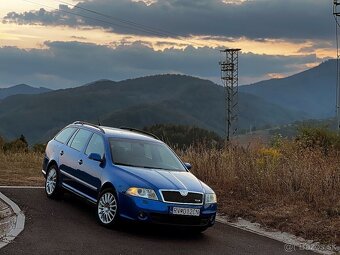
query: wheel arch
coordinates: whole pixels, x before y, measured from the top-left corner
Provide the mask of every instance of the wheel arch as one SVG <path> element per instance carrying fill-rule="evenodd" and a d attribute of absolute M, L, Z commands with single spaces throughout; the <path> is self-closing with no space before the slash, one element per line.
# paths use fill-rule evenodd
<path fill-rule="evenodd" d="M 118 196 L 117 191 L 113 184 L 112 183 L 107 181 L 108 182 L 106 182 L 102 185 L 100 189 L 99 194 L 106 189 L 112 189 L 116 194 L 116 196 L 117 194 Z"/>
<path fill-rule="evenodd" d="M 57 164 L 56 160 L 52 159 L 52 161 L 51 159 L 47 166 L 47 170 L 46 168 L 47 172 L 51 166 L 54 165 L 58 168 L 56 169 L 59 170 L 58 164 Z"/>

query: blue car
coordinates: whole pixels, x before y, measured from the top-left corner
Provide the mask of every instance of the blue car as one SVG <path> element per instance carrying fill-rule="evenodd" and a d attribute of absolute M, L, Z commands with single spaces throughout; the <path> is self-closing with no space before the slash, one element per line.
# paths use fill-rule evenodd
<path fill-rule="evenodd" d="M 96 215 L 99 223 L 107 227 L 113 227 L 122 219 L 151 223 L 186 226 L 195 231 L 203 231 L 214 224 L 217 208 L 216 196 L 213 190 L 189 172 L 191 165 L 187 163 L 183 163 L 175 153 L 164 143 L 152 134 L 140 130 L 129 128 L 115 128 L 100 126 L 84 122 L 78 121 L 69 125 L 62 130 L 47 144 L 42 171 L 46 180 L 45 185 L 45 192 L 49 198 L 57 198 L 66 190 L 79 196 L 89 201 L 97 206 Z"/>

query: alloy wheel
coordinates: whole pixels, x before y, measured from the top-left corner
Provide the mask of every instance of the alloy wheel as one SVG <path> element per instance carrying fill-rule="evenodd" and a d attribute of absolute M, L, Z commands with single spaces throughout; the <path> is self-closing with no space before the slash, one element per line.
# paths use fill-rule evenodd
<path fill-rule="evenodd" d="M 55 191 L 57 183 L 57 173 L 55 169 L 53 168 L 51 168 L 48 173 L 46 180 L 45 188 L 48 195 L 50 195 Z"/>
<path fill-rule="evenodd" d="M 117 202 L 115 197 L 111 192 L 107 192 L 101 195 L 98 205 L 98 216 L 100 220 L 103 224 L 109 224 L 113 222 L 116 216 L 117 210 Z"/>

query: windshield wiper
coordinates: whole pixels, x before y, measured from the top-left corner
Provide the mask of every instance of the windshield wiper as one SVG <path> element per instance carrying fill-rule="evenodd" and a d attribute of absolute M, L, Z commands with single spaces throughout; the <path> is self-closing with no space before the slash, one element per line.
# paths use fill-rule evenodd
<path fill-rule="evenodd" d="M 166 168 L 154 167 L 145 166 L 142 168 L 153 169 L 165 170 L 170 171 L 180 171 L 182 170 L 174 169 L 168 169 Z"/>

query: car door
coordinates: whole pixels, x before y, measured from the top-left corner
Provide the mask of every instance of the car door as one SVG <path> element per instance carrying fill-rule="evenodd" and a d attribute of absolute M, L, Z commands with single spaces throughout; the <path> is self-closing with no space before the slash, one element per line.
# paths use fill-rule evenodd
<path fill-rule="evenodd" d="M 73 128 L 75 131 L 70 138 L 63 142 L 65 144 L 62 144 L 59 149 L 58 147 L 59 157 L 59 167 L 61 175 L 61 182 L 70 185 L 70 184 L 72 180 L 68 176 L 72 174 L 73 173 L 75 169 L 73 168 L 76 166 L 72 160 L 73 156 L 72 155 L 75 151 L 69 147 L 71 142 L 72 142 L 74 137 L 77 133 L 80 130 L 77 128 Z"/>
<path fill-rule="evenodd" d="M 105 148 L 103 136 L 94 132 L 84 152 L 83 163 L 80 167 L 80 177 L 83 182 L 84 188 L 87 194 L 91 196 L 92 198 L 96 199 L 98 194 L 97 194 L 101 186 L 101 175 L 106 163 L 105 160 Z M 98 154 L 103 161 L 99 161 L 88 158 L 93 153 Z"/>
<path fill-rule="evenodd" d="M 79 169 L 83 163 L 83 152 L 89 140 L 92 135 L 91 131 L 84 129 L 79 129 L 73 136 L 69 141 L 67 147 L 65 147 L 63 157 L 62 155 L 63 166 L 60 170 L 62 177 L 63 186 L 66 188 L 78 193 L 82 193 L 84 192 Z"/>

